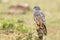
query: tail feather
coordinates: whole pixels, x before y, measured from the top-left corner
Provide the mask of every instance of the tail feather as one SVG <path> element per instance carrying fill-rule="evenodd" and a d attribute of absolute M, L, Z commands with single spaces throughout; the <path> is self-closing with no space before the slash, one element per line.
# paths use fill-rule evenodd
<path fill-rule="evenodd" d="M 43 31 L 44 35 L 47 35 L 47 30 L 46 25 L 43 24 Z"/>

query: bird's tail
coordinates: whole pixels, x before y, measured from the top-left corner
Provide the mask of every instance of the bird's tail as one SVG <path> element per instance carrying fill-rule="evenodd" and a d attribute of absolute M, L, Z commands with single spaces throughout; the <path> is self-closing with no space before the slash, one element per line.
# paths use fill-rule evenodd
<path fill-rule="evenodd" d="M 47 35 L 47 30 L 46 25 L 43 24 L 43 31 L 44 35 Z"/>

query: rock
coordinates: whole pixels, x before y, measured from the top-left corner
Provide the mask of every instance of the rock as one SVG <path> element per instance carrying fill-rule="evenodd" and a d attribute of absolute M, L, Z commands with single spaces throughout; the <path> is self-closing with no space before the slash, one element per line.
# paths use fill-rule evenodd
<path fill-rule="evenodd" d="M 20 3 L 22 4 L 18 4 L 25 10 L 30 10 L 30 8 L 29 4 L 25 3 Z"/>
<path fill-rule="evenodd" d="M 10 1 L 8 0 L 2 0 L 3 3 L 8 3 Z"/>
<path fill-rule="evenodd" d="M 11 14 L 16 14 L 14 13 L 19 14 L 23 14 L 30 10 L 30 6 L 28 4 L 22 3 L 20 4 L 14 4 L 9 7 L 8 13 Z"/>

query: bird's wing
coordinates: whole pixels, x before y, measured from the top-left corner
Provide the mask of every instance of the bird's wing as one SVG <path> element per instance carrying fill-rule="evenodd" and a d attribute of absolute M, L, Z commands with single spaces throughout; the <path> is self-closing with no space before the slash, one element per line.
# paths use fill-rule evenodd
<path fill-rule="evenodd" d="M 40 17 L 43 24 L 46 25 L 45 20 L 46 22 L 45 18 L 45 14 L 44 16 L 43 12 L 40 12 Z"/>

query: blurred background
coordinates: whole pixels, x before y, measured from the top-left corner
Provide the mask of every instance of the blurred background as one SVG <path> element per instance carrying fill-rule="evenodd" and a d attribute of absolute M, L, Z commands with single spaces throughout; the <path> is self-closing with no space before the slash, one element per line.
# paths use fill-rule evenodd
<path fill-rule="evenodd" d="M 35 5 L 39 5 L 45 15 L 46 19 L 46 23 L 48 32 L 48 34 L 46 38 L 46 40 L 60 40 L 60 16 L 59 18 L 60 14 L 60 0 L 0 0 L 0 40 L 38 40 L 37 32 L 36 31 L 36 26 L 37 28 L 35 21 L 34 23 L 33 14 L 33 8 Z"/>

